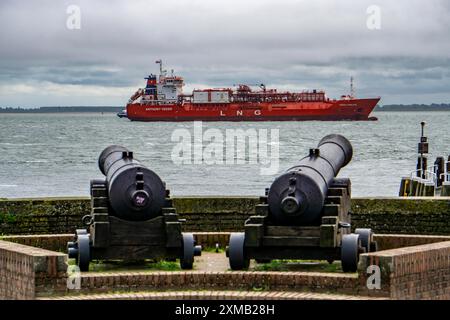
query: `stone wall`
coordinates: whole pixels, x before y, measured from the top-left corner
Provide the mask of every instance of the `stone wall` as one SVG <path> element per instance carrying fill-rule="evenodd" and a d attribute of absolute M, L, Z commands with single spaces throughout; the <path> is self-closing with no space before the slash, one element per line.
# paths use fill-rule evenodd
<path fill-rule="evenodd" d="M 382 293 L 389 296 L 392 299 L 399 299 L 403 300 L 408 299 L 450 299 L 450 241 L 382 251 L 361 255 L 359 266 L 361 285 L 364 286 L 367 282 L 367 276 L 366 271 L 368 266 L 373 265 L 379 266 L 381 271 L 381 290 L 368 290 L 368 295 L 372 292 Z"/>
<path fill-rule="evenodd" d="M 450 235 L 450 198 L 438 198 L 378 198 L 368 199 L 362 198 L 352 199 L 352 224 L 356 227 L 362 227 L 366 226 L 372 228 L 376 233 L 389 234 L 413 234 L 436 235 Z"/>
<path fill-rule="evenodd" d="M 6 241 L 0 241 L 0 300 L 11 299 L 15 299 L 26 300 L 33 299 L 40 294 L 46 294 L 65 293 L 67 285 L 67 256 L 63 254 Z"/>
<path fill-rule="evenodd" d="M 80 225 L 81 217 L 90 213 L 90 198 L 38 198 L 35 199 L 0 200 L 0 235 L 15 234 L 36 234 L 63 233 L 74 232 L 75 228 Z"/>
<path fill-rule="evenodd" d="M 352 214 L 353 228 L 362 227 L 370 227 L 377 233 L 444 235 L 450 235 L 450 198 L 407 198 L 354 198 L 352 202 Z M 81 218 L 90 212 L 90 198 L 43 198 L 41 199 L 34 199 L 0 200 L 0 235 L 17 234 L 44 234 L 71 233 L 81 226 Z M 181 217 L 187 220 L 184 226 L 184 231 L 205 232 L 223 232 L 238 231 L 243 229 L 244 222 L 249 216 L 254 214 L 254 207 L 259 201 L 257 197 L 174 197 L 173 203 Z"/>

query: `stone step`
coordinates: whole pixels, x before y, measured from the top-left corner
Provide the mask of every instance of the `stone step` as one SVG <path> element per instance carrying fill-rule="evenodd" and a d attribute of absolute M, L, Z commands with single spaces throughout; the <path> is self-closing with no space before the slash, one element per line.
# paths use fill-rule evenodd
<path fill-rule="evenodd" d="M 181 291 L 186 290 L 201 291 L 219 290 L 223 291 L 232 290 L 246 291 L 266 287 L 272 291 L 302 291 L 327 292 L 341 294 L 361 294 L 357 274 L 314 272 L 291 272 L 269 271 L 220 271 L 216 272 L 204 271 L 165 271 L 157 272 L 127 271 L 125 272 L 90 272 L 82 273 L 80 277 L 80 288 L 76 294 L 90 294 L 110 292 L 132 291 L 137 292 L 163 290 Z"/>
<path fill-rule="evenodd" d="M 263 291 L 259 292 L 251 291 L 168 291 L 164 292 L 148 291 L 141 292 L 112 293 L 98 294 L 71 295 L 63 296 L 43 297 L 37 298 L 39 300 L 384 300 L 388 298 L 378 298 L 362 296 L 323 293 L 301 292 L 269 291 Z"/>

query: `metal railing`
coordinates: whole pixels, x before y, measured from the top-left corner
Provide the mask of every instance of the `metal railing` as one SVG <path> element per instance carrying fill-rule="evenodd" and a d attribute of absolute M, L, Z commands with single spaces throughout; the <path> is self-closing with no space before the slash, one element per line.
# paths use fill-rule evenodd
<path fill-rule="evenodd" d="M 450 161 L 446 161 L 444 164 L 444 171 L 441 175 L 443 183 L 444 182 L 450 182 L 450 171 L 448 170 L 450 167 Z"/>
<path fill-rule="evenodd" d="M 416 179 L 420 179 L 426 182 L 432 182 L 436 187 L 437 185 L 438 180 L 437 171 L 437 165 L 431 165 L 433 166 L 428 166 L 424 172 L 420 169 L 415 170 L 411 171 L 410 176 L 411 180 Z M 450 182 L 450 171 L 447 169 L 450 168 L 450 161 L 446 161 L 444 164 L 444 172 L 439 175 L 440 180 L 443 182 Z"/>
<path fill-rule="evenodd" d="M 419 178 L 420 179 L 425 181 L 426 182 L 431 182 L 436 185 L 437 183 L 437 178 L 436 169 L 437 165 L 431 165 L 433 166 L 428 166 L 424 172 L 423 171 L 422 169 L 419 169 L 411 171 L 410 176 L 411 180 Z"/>

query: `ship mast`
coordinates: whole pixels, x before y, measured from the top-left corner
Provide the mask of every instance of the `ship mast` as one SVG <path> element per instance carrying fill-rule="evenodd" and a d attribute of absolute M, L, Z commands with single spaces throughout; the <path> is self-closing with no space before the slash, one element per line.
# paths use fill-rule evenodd
<path fill-rule="evenodd" d="M 354 79 L 353 76 L 351 76 L 350 81 L 350 95 L 353 99 L 355 96 L 354 83 Z"/>
<path fill-rule="evenodd" d="M 162 59 L 160 59 L 154 62 L 157 64 L 159 64 L 160 68 L 160 78 L 165 77 L 166 73 L 166 70 L 163 70 L 163 66 Z"/>
<path fill-rule="evenodd" d="M 160 68 L 160 75 L 161 75 L 163 70 L 162 69 L 162 59 L 160 59 L 154 62 L 157 64 L 159 64 Z"/>

